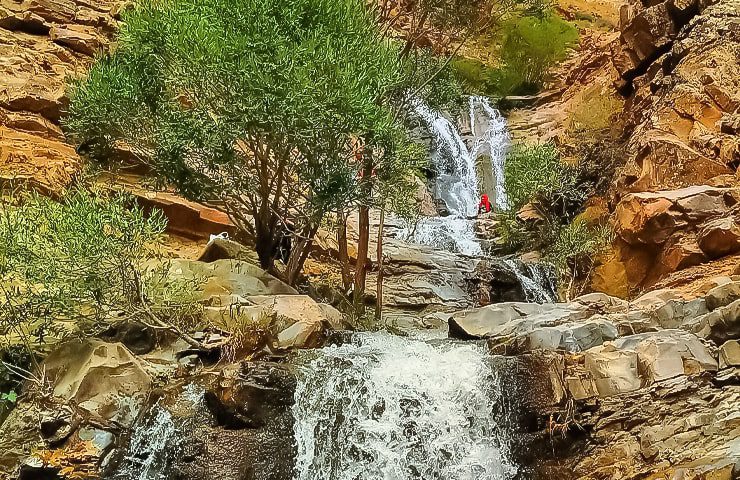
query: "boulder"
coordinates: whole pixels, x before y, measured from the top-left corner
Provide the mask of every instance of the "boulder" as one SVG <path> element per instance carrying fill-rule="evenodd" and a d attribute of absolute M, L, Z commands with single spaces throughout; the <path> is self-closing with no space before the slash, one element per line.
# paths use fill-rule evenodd
<path fill-rule="evenodd" d="M 564 304 L 501 303 L 456 313 L 449 318 L 449 334 L 451 338 L 474 339 L 509 336 L 517 332 L 536 321 L 546 327 L 545 323 L 553 324 L 564 321 L 575 314 L 582 318 L 586 310 L 584 306 L 576 307 L 572 310 Z"/>
<path fill-rule="evenodd" d="M 740 299 L 740 281 L 731 281 L 717 286 L 711 289 L 705 296 L 706 304 L 709 310 L 714 310 L 720 307 L 726 306 L 732 303 L 738 299 Z"/>
<path fill-rule="evenodd" d="M 656 332 L 652 332 L 626 336 L 584 352 L 585 368 L 594 380 L 600 396 L 608 396 L 633 391 L 652 383 L 659 382 L 683 375 L 691 375 L 707 371 L 716 371 L 718 367 L 717 362 L 699 338 L 692 334 L 679 330 L 664 330 Z"/>
<path fill-rule="evenodd" d="M 64 401 L 73 403 L 97 419 L 113 422 L 129 427 L 136 419 L 145 402 L 152 384 L 152 380 L 142 364 L 126 347 L 119 343 L 108 343 L 91 338 L 82 342 L 74 341 L 62 345 L 49 355 L 43 364 L 48 378 L 53 379 L 54 383 L 53 394 Z"/>
<path fill-rule="evenodd" d="M 306 295 L 276 295 L 274 296 L 256 296 L 248 297 L 248 300 L 257 305 L 266 308 L 269 313 L 275 315 L 277 319 L 277 327 L 279 331 L 277 339 L 278 347 L 282 349 L 297 348 L 314 348 L 322 345 L 332 330 L 340 330 L 343 326 L 342 314 L 332 306 L 318 303 Z"/>
<path fill-rule="evenodd" d="M 740 251 L 740 222 L 737 215 L 715 219 L 705 222 L 698 231 L 698 245 L 705 254 L 710 258 L 718 258 L 730 254 L 736 253 Z"/>
<path fill-rule="evenodd" d="M 719 354 L 719 368 L 734 367 L 740 367 L 740 341 L 736 340 L 729 340 L 720 347 Z"/>
<path fill-rule="evenodd" d="M 208 263 L 184 259 L 172 259 L 166 265 L 169 277 L 173 279 L 192 280 L 198 282 L 203 282 L 201 296 L 203 300 L 227 296 L 236 296 L 244 298 L 255 295 L 277 295 L 282 294 L 293 295 L 298 294 L 296 290 L 253 264 L 248 262 L 224 259 Z"/>
<path fill-rule="evenodd" d="M 690 329 L 698 335 L 711 340 L 720 345 L 726 341 L 740 338 L 740 299 L 739 299 L 728 305 L 717 308 L 711 312 L 696 319 L 691 323 Z"/>

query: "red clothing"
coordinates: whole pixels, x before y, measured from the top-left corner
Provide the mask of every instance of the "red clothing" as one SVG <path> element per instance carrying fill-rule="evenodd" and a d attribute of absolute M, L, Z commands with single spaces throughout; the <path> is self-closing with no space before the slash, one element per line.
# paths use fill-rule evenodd
<path fill-rule="evenodd" d="M 487 213 L 491 211 L 492 209 L 491 204 L 489 200 L 489 198 L 487 194 L 483 194 L 478 209 L 479 213 Z"/>

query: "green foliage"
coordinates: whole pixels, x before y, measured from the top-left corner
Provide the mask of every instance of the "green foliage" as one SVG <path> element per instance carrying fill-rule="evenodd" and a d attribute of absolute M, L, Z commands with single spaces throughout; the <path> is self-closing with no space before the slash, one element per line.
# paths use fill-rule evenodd
<path fill-rule="evenodd" d="M 361 137 L 365 150 L 376 156 L 392 156 L 408 142 L 392 107 L 401 87 L 409 85 L 409 69 L 399 62 L 399 45 L 381 38 L 375 19 L 362 0 L 143 0 L 126 12 L 115 52 L 100 58 L 85 78 L 74 83 L 70 93 L 71 102 L 65 126 L 70 138 L 91 156 L 104 156 L 122 144 L 152 166 L 162 183 L 174 184 L 182 193 L 199 200 L 220 202 L 247 236 L 253 237 L 264 268 L 270 268 L 287 219 L 298 233 L 309 238 L 325 213 L 355 201 L 367 191 L 358 188 L 358 164 L 352 151 Z"/>
<path fill-rule="evenodd" d="M 563 276 L 572 275 L 576 276 L 589 273 L 597 257 L 613 240 L 613 231 L 609 226 L 592 225 L 578 217 L 569 224 L 559 229 L 554 243 L 547 250 L 545 259 L 553 264 Z"/>
<path fill-rule="evenodd" d="M 544 206 L 554 214 L 562 216 L 568 215 L 574 205 L 580 205 L 587 198 L 589 191 L 583 189 L 578 180 L 578 168 L 567 164 L 561 160 L 557 147 L 551 143 L 528 145 L 517 144 L 513 146 L 507 155 L 504 170 L 504 180 L 506 189 L 512 209 L 517 210 L 530 202 L 534 201 Z"/>
<path fill-rule="evenodd" d="M 553 66 L 566 58 L 568 51 L 578 43 L 578 33 L 575 27 L 551 11 L 541 15 L 515 17 L 503 24 L 500 54 L 502 66 L 491 73 L 488 80 L 490 90 L 496 90 L 500 96 L 534 94 L 543 87 Z"/>
<path fill-rule="evenodd" d="M 510 209 L 500 215 L 497 232 L 505 249 L 509 251 L 522 250 L 539 250 L 544 253 L 545 260 L 553 264 L 561 277 L 572 287 L 574 280 L 588 276 L 599 253 L 612 240 L 610 227 L 590 224 L 577 216 L 586 201 L 600 186 L 603 170 L 598 163 L 585 160 L 576 165 L 570 165 L 562 161 L 556 147 L 552 144 L 515 145 L 507 155 L 504 179 L 510 203 Z M 518 215 L 528 209 L 526 220 Z"/>
<path fill-rule="evenodd" d="M 122 316 L 132 318 L 143 317 L 144 312 L 140 265 L 151 253 L 150 246 L 157 241 L 165 226 L 163 216 L 157 210 L 147 217 L 128 196 L 95 194 L 79 189 L 69 193 L 59 202 L 33 194 L 25 197 L 11 196 L 0 205 L 0 358 L 8 364 L 22 366 L 13 350 L 22 345 L 34 362 L 34 353 L 59 340 L 94 333 L 107 321 Z M 9 373 L 18 373 L 9 367 Z"/>

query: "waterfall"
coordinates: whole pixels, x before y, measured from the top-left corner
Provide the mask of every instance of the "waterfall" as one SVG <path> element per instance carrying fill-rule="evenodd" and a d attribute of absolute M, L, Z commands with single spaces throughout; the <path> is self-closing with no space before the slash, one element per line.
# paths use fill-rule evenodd
<path fill-rule="evenodd" d="M 551 270 L 547 265 L 527 263 L 510 259 L 505 259 L 504 262 L 511 270 L 517 278 L 522 287 L 527 302 L 544 303 L 556 302 L 558 298 Z"/>
<path fill-rule="evenodd" d="M 507 436 L 497 421 L 497 401 L 502 398 L 488 352 L 484 345 L 395 336 L 387 333 L 356 333 L 351 343 L 328 347 L 312 353 L 304 353 L 304 366 L 295 395 L 294 428 L 298 451 L 296 480 L 400 480 L 423 479 L 458 480 L 500 480 L 512 478 L 516 470 L 509 458 Z"/>
<path fill-rule="evenodd" d="M 434 138 L 435 150 L 430 157 L 436 171 L 435 195 L 445 203 L 448 216 L 423 218 L 413 231 L 413 238 L 416 242 L 474 256 L 482 254 L 481 246 L 475 234 L 474 223 L 471 218 L 477 214 L 481 191 L 476 166 L 477 159 L 484 154 L 490 156 L 495 186 L 494 202 L 497 207 L 505 209 L 508 205 L 503 179 L 504 158 L 509 142 L 505 119 L 492 107 L 486 98 L 474 96 L 469 98 L 469 117 L 473 143 L 469 149 L 460 132 L 449 120 L 420 101 L 415 101 L 415 111 L 425 124 Z"/>
<path fill-rule="evenodd" d="M 181 453 L 178 442 L 181 430 L 192 428 L 188 425 L 183 425 L 181 420 L 175 418 L 169 410 L 164 408 L 157 402 L 146 415 L 142 424 L 137 426 L 134 430 L 126 452 L 116 473 L 112 476 L 112 480 L 168 480 L 172 477 L 169 471 L 170 463 Z M 188 384 L 175 402 L 181 408 L 192 410 L 205 410 L 203 397 L 204 389 L 193 384 Z"/>
<path fill-rule="evenodd" d="M 474 96 L 469 98 L 470 110 L 470 127 L 475 139 L 471 152 L 472 157 L 477 158 L 486 153 L 490 158 L 495 182 L 495 203 L 499 210 L 506 210 L 509 205 L 504 180 L 504 164 L 507 150 L 510 143 L 510 139 L 505 119 L 498 111 L 491 106 L 487 97 Z M 479 114 L 483 114 L 483 118 L 479 121 Z"/>

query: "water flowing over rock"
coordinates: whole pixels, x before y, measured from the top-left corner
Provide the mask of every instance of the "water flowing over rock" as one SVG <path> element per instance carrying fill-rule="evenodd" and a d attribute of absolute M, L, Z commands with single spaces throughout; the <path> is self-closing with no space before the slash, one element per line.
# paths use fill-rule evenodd
<path fill-rule="evenodd" d="M 444 206 L 446 216 L 422 218 L 408 235 L 419 243 L 439 247 L 469 255 L 479 255 L 483 252 L 475 233 L 475 225 L 470 219 L 477 215 L 482 191 L 478 171 L 478 160 L 485 156 L 490 157 L 490 163 L 482 166 L 484 170 L 492 172 L 493 190 L 490 195 L 492 204 L 504 209 L 508 204 L 503 179 L 504 159 L 509 140 L 505 119 L 492 107 L 486 97 L 469 97 L 467 122 L 472 138 L 467 144 L 460 129 L 443 115 L 432 110 L 420 101 L 416 101 L 415 110 L 431 134 L 434 148 L 431 160 L 435 170 L 436 177 L 433 193 Z"/>
<path fill-rule="evenodd" d="M 498 405 L 503 395 L 483 345 L 460 344 L 394 336 L 384 333 L 367 333 L 354 335 L 351 342 L 306 354 L 296 393 L 294 411 L 296 440 L 298 444 L 297 479 L 302 480 L 349 480 L 359 478 L 368 480 L 430 478 L 442 478 L 448 480 L 500 480 L 511 478 L 516 470 L 509 458 L 507 433 L 500 427 Z"/>

